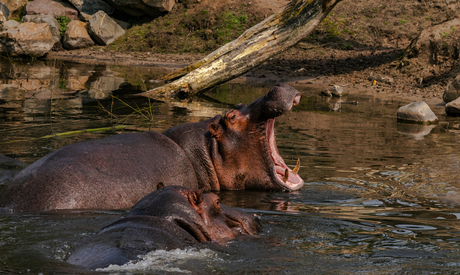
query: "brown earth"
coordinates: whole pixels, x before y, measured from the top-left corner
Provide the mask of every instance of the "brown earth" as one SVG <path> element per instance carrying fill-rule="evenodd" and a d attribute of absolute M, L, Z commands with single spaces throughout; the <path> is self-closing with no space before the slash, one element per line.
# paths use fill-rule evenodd
<path fill-rule="evenodd" d="M 344 0 L 336 6 L 332 12 L 314 32 L 294 47 L 272 58 L 243 76 L 246 80 L 262 82 L 275 82 L 280 81 L 320 88 L 335 84 L 345 86 L 348 93 L 362 92 L 399 95 L 411 99 L 440 99 L 447 83 L 459 74 L 458 53 L 434 63 L 427 62 L 406 50 L 414 39 L 424 30 L 443 22 L 454 18 L 459 10 L 460 0 L 388 0 L 384 2 L 376 0 L 360 0 L 350 1 Z M 78 62 L 151 66 L 158 65 L 174 69 L 191 63 L 198 60 L 227 41 L 235 38 L 245 29 L 268 16 L 288 1 L 266 0 L 245 1 L 241 0 L 227 0 L 218 2 L 210 0 L 180 1 L 175 9 L 165 17 L 149 22 L 133 26 L 122 39 L 107 47 L 96 47 L 84 50 L 51 52 L 47 58 L 80 61 Z M 452 28 L 452 32 L 444 33 L 442 44 L 458 50 L 458 31 Z M 380 74 L 395 78 L 392 84 L 374 83 L 367 78 L 372 74 Z M 242 19 L 231 26 L 222 14 L 233 11 L 231 20 Z M 227 28 L 236 31 L 224 33 Z"/>

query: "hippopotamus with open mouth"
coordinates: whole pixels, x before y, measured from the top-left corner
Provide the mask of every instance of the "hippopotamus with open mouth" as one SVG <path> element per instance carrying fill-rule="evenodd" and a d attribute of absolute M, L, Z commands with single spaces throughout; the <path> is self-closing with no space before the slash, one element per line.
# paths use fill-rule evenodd
<path fill-rule="evenodd" d="M 90 269 L 103 268 L 113 264 L 122 265 L 131 260 L 138 260 L 140 255 L 144 255 L 151 251 L 161 249 L 165 250 L 182 249 L 205 242 L 215 242 L 222 245 L 238 236 L 245 235 L 255 235 L 261 230 L 259 218 L 243 211 L 220 204 L 218 196 L 212 193 L 202 194 L 202 190 L 194 191 L 181 186 L 168 186 L 151 193 L 138 202 L 128 214 L 127 216 L 105 227 L 73 252 L 67 260 L 69 263 Z"/>
<path fill-rule="evenodd" d="M 29 211 L 56 209 L 128 209 L 143 197 L 160 187 L 177 184 L 196 190 L 201 187 L 207 190 L 233 190 L 242 189 L 265 190 L 299 190 L 305 183 L 297 173 L 300 163 L 292 171 L 285 163 L 277 149 L 274 132 L 275 118 L 290 110 L 301 101 L 301 93 L 288 84 L 277 84 L 267 94 L 248 105 L 240 104 L 223 116 L 219 115 L 202 122 L 184 124 L 171 128 L 162 134 L 152 131 L 141 133 L 125 133 L 101 139 L 76 143 L 59 149 L 40 159 L 20 172 L 5 189 L 0 198 L 0 206 Z"/>

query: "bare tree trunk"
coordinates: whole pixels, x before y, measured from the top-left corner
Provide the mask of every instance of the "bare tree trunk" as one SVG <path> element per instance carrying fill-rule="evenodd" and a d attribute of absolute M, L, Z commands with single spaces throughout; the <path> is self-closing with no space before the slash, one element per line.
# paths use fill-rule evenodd
<path fill-rule="evenodd" d="M 340 0 L 292 0 L 288 5 L 255 26 L 247 30 L 237 39 L 226 44 L 199 61 L 189 66 L 165 76 L 163 80 L 175 80 L 162 86 L 139 94 L 152 98 L 165 101 L 182 93 L 196 93 L 239 76 L 259 65 L 271 57 L 293 46 L 313 31 Z"/>

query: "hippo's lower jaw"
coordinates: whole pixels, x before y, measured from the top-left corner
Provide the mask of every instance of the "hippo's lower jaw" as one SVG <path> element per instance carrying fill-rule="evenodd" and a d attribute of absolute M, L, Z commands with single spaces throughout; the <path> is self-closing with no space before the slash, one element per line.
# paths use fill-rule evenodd
<path fill-rule="evenodd" d="M 297 174 L 300 164 L 298 163 L 294 171 L 288 167 L 285 163 L 283 159 L 280 155 L 277 148 L 276 143 L 274 131 L 274 125 L 275 119 L 270 119 L 267 121 L 266 132 L 267 142 L 271 159 L 272 159 L 274 166 L 273 170 L 275 174 L 274 179 L 276 184 L 282 187 L 282 189 L 286 189 L 290 191 L 294 191 L 300 189 L 304 184 L 303 179 Z"/>

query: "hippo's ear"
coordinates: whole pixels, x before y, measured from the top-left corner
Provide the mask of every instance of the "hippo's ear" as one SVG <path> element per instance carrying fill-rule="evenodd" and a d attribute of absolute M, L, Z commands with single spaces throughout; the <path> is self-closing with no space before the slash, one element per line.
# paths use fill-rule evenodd
<path fill-rule="evenodd" d="M 224 130 L 223 129 L 222 125 L 219 123 L 214 122 L 209 125 L 209 129 L 211 133 L 213 138 L 218 138 L 222 135 Z"/>
<path fill-rule="evenodd" d="M 204 188 L 201 188 L 203 189 L 199 189 L 198 191 L 195 191 L 195 204 L 198 205 L 201 203 L 202 203 L 203 199 L 202 200 L 202 195 L 204 191 Z"/>

